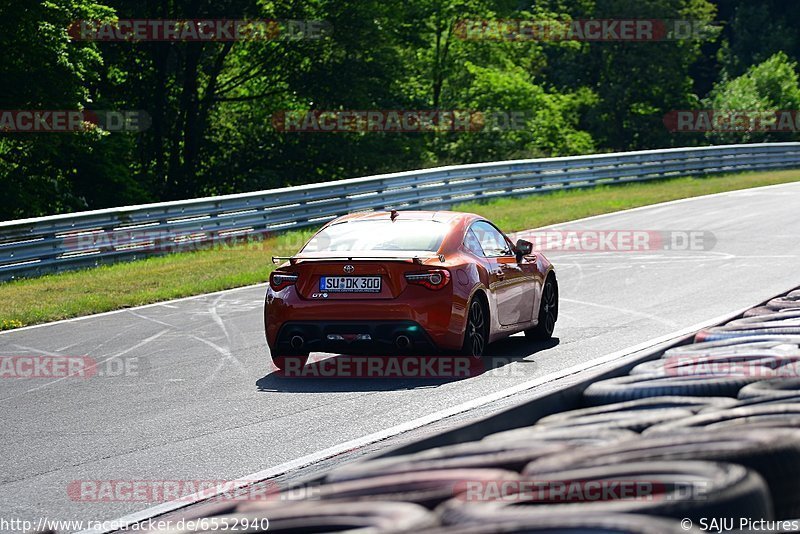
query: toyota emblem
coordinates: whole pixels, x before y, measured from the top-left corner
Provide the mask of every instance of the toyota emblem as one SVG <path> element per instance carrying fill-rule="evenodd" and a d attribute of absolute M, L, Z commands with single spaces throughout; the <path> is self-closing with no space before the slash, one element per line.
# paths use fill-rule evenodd
<path fill-rule="evenodd" d="M 349 273 L 353 273 L 355 269 L 353 265 L 345 265 L 344 267 L 344 271 L 349 274 Z"/>

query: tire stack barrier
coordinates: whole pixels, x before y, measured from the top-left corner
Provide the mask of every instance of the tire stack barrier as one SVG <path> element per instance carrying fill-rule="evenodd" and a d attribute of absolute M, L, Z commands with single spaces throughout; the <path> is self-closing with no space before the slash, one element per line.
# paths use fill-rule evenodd
<path fill-rule="evenodd" d="M 542 532 L 594 532 L 635 534 L 697 532 L 702 518 L 726 520 L 737 526 L 749 521 L 791 521 L 800 515 L 800 289 L 759 305 L 723 324 L 620 361 L 612 371 L 605 371 L 489 418 L 373 457 L 340 466 L 322 478 L 298 486 L 306 489 L 287 499 L 264 503 L 210 504 L 184 510 L 184 517 L 269 517 L 271 532 L 417 532 L 443 534 Z M 645 489 L 651 492 L 590 496 L 589 488 L 612 488 L 621 486 Z M 578 487 L 585 491 L 572 494 L 558 489 Z"/>

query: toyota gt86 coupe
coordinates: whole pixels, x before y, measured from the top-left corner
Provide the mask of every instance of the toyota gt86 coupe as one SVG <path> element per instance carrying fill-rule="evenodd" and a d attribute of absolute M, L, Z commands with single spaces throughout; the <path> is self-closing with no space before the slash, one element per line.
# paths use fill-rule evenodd
<path fill-rule="evenodd" d="M 488 343 L 524 330 L 527 337 L 539 339 L 551 338 L 558 315 L 558 288 L 554 268 L 540 252 L 532 251 L 532 243 L 519 239 L 515 244 L 491 222 L 475 214 L 443 211 L 394 211 L 350 214 L 331 221 L 321 228 L 293 258 L 272 258 L 282 264 L 271 273 L 265 308 L 266 341 L 277 366 L 285 356 L 300 357 L 304 362 L 310 352 L 393 354 L 452 351 L 481 358 Z"/>

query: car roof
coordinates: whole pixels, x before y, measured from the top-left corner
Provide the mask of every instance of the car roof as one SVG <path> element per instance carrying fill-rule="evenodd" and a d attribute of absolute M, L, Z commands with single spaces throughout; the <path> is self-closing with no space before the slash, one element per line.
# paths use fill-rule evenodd
<path fill-rule="evenodd" d="M 397 210 L 397 215 L 396 220 L 432 220 L 453 225 L 460 222 L 467 222 L 483 218 L 475 214 L 462 212 L 448 211 L 418 210 Z M 347 222 L 370 220 L 383 220 L 391 218 L 392 211 L 375 211 L 369 212 L 352 213 L 333 220 L 328 224 L 335 224 Z"/>

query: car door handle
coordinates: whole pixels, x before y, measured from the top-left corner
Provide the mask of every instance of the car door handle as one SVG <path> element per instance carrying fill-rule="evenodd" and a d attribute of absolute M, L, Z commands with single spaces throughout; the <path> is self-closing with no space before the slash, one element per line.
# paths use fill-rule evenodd
<path fill-rule="evenodd" d="M 505 278 L 505 274 L 502 268 L 497 268 L 499 269 L 496 269 L 495 273 L 498 279 L 502 279 L 501 280 Z"/>

